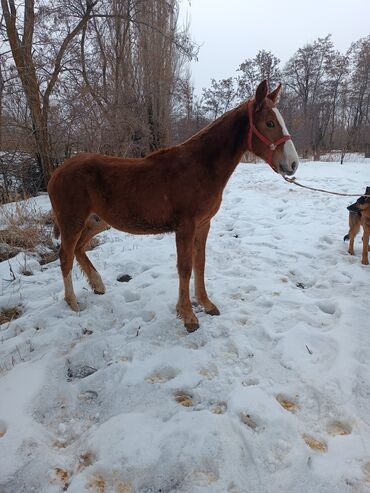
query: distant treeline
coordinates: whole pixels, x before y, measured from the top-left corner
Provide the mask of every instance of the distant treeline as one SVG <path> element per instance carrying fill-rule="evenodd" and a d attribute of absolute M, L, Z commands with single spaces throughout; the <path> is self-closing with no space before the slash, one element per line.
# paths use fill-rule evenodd
<path fill-rule="evenodd" d="M 281 103 L 285 119 L 301 154 L 318 156 L 329 149 L 365 151 L 369 144 L 370 62 L 370 36 L 354 43 L 345 55 L 336 51 L 329 36 L 300 48 L 283 68 L 272 53 L 262 50 L 252 59 L 245 60 L 240 66 L 235 77 L 211 82 L 211 86 L 203 91 L 200 97 L 195 96 L 188 62 L 195 58 L 199 49 L 191 40 L 188 27 L 180 27 L 178 22 L 179 0 L 45 0 L 41 2 L 1 0 L 2 12 L 0 31 L 0 176 L 6 191 L 15 185 L 31 192 L 45 186 L 54 168 L 73 153 L 87 151 L 126 156 L 142 156 L 161 147 L 183 140 L 221 114 L 252 95 L 257 84 L 267 78 L 272 88 L 281 80 L 285 85 Z M 24 160 L 22 169 L 22 156 L 32 156 Z M 18 158 L 12 161 L 15 152 Z"/>
<path fill-rule="evenodd" d="M 280 103 L 288 128 L 294 136 L 294 140 L 300 154 L 306 157 L 313 156 L 316 160 L 323 153 L 333 149 L 340 150 L 344 153 L 348 151 L 370 152 L 370 36 L 361 39 L 351 45 L 346 54 L 335 51 L 330 34 L 298 49 L 283 68 L 280 64 L 280 60 L 270 52 L 262 50 L 253 58 L 245 60 L 239 67 L 237 76 L 217 81 L 213 79 L 210 88 L 204 89 L 201 100 L 201 109 L 214 118 L 241 101 L 253 95 L 254 88 L 261 79 L 267 79 L 273 89 L 279 81 L 284 84 L 284 92 Z"/>

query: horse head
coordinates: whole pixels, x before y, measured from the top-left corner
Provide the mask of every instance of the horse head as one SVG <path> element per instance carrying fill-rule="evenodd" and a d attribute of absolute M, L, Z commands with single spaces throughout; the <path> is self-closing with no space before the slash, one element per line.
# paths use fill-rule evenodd
<path fill-rule="evenodd" d="M 276 172 L 283 175 L 292 175 L 296 172 L 299 162 L 299 158 L 282 116 L 276 107 L 281 90 L 281 84 L 273 91 L 268 93 L 267 81 L 263 80 L 256 89 L 255 97 L 248 102 L 249 125 L 248 138 L 248 149 L 259 157 L 266 161 L 272 168 Z"/>

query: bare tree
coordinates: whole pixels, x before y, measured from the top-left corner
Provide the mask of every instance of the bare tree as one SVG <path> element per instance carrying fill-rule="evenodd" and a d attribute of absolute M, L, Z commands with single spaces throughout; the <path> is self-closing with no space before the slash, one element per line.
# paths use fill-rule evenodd
<path fill-rule="evenodd" d="M 255 57 L 251 59 L 247 59 L 239 66 L 238 71 L 240 74 L 236 79 L 238 95 L 239 99 L 242 101 L 253 96 L 256 87 L 260 81 L 266 79 L 268 83 L 269 87 L 275 87 L 281 80 L 281 73 L 279 68 L 280 60 L 270 52 L 265 50 L 260 50 Z"/>
<path fill-rule="evenodd" d="M 16 5 L 15 0 L 1 0 L 7 35 L 14 61 L 29 107 L 31 117 L 36 148 L 36 154 L 45 185 L 53 169 L 53 159 L 51 153 L 48 123 L 50 108 L 50 99 L 62 70 L 64 57 L 71 43 L 80 32 L 89 19 L 97 0 L 86 0 L 85 6 L 71 4 L 71 13 L 78 18 L 71 27 L 70 22 L 66 22 L 66 6 L 62 4 L 55 7 L 51 4 L 46 6 L 40 5 L 36 11 L 34 0 L 25 0 L 24 5 Z M 35 49 L 34 36 L 37 21 L 48 16 L 48 14 L 53 15 L 56 22 L 62 22 L 65 28 L 63 34 L 58 43 L 53 43 L 52 49 L 54 53 L 53 62 L 49 73 L 47 61 L 43 60 L 42 49 Z"/>
<path fill-rule="evenodd" d="M 231 76 L 230 78 L 217 81 L 215 79 L 211 79 L 211 88 L 203 89 L 202 94 L 202 105 L 205 113 L 210 115 L 213 120 L 230 109 L 236 97 L 236 90 L 234 84 L 234 80 Z"/>
<path fill-rule="evenodd" d="M 124 155 L 140 155 L 159 148 L 169 143 L 169 130 L 176 92 L 176 86 L 181 79 L 182 70 L 187 61 L 196 55 L 196 48 L 187 34 L 187 27 L 180 29 L 178 25 L 178 2 L 174 0 L 145 1 L 141 0 L 115 0 L 111 3 L 105 2 L 94 16 L 93 30 L 84 29 L 81 44 L 82 71 L 85 85 L 92 99 L 99 109 L 105 122 L 101 129 L 102 133 L 109 132 L 109 139 L 102 137 L 102 141 L 109 144 L 100 151 Z"/>

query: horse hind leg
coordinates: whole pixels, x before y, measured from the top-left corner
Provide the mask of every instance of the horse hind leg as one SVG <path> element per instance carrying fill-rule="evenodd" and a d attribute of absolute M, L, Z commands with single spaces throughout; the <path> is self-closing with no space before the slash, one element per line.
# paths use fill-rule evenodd
<path fill-rule="evenodd" d="M 105 294 L 105 287 L 100 275 L 85 253 L 86 248 L 91 239 L 97 234 L 107 229 L 108 225 L 96 215 L 92 214 L 88 219 L 83 230 L 75 248 L 75 256 L 82 270 L 85 274 L 91 287 L 96 294 Z"/>
<path fill-rule="evenodd" d="M 81 233 L 81 231 L 73 234 L 67 234 L 62 232 L 61 239 L 61 245 L 59 254 L 60 258 L 60 263 L 63 277 L 65 293 L 65 300 L 72 310 L 78 312 L 80 309 L 74 292 L 72 280 L 72 271 L 75 247 L 77 243 Z"/>

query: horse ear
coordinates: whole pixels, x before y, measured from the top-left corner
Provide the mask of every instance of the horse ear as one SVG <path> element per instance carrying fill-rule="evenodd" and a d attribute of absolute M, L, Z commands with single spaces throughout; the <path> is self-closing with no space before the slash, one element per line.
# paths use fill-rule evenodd
<path fill-rule="evenodd" d="M 264 102 L 267 95 L 268 90 L 267 85 L 267 80 L 263 80 L 258 86 L 256 90 L 255 99 L 256 109 L 259 110 Z"/>
<path fill-rule="evenodd" d="M 267 96 L 274 104 L 275 105 L 277 104 L 279 100 L 282 87 L 281 83 L 280 83 L 275 90 L 268 94 Z"/>

